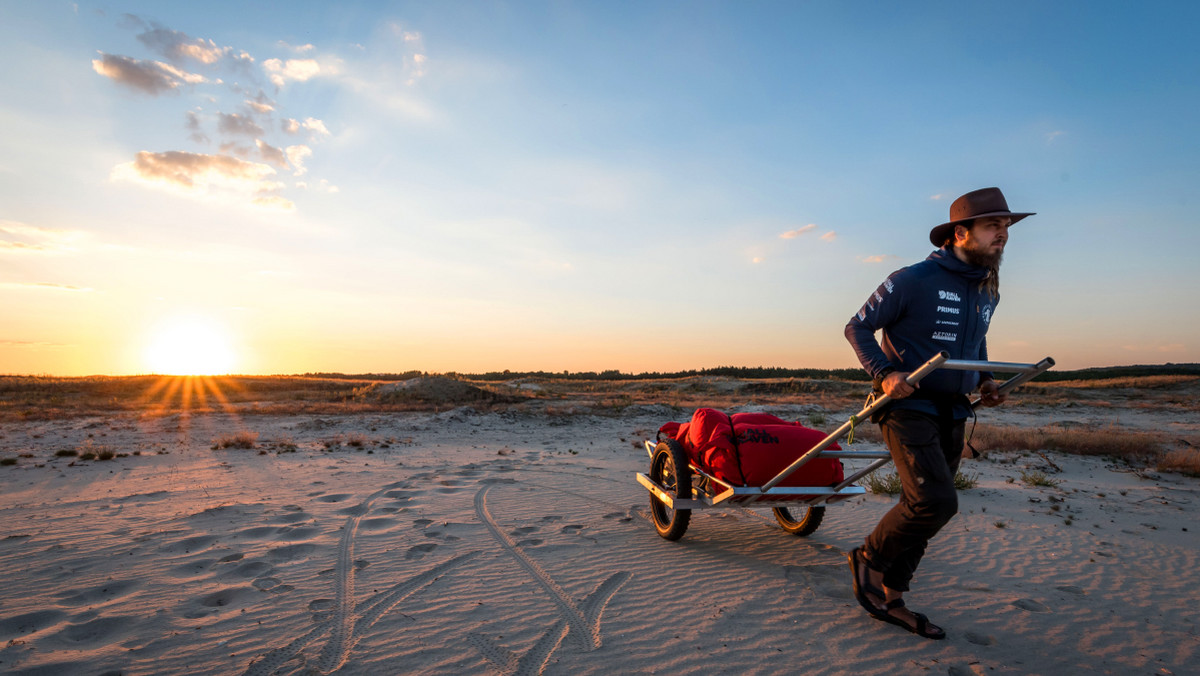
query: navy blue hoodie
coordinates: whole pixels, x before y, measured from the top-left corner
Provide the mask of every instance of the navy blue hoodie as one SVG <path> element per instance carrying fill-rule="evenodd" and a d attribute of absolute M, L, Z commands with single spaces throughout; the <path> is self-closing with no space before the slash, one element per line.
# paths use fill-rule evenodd
<path fill-rule="evenodd" d="M 926 260 L 893 272 L 845 327 L 845 334 L 867 372 L 875 379 L 889 367 L 902 372 L 913 371 L 941 350 L 947 351 L 952 359 L 987 360 L 985 336 L 998 301 L 980 284 L 988 275 L 987 269 L 961 262 L 948 247 L 933 251 Z M 966 395 L 977 387 L 982 377 L 991 378 L 990 373 L 941 369 L 922 379 L 916 395 L 894 402 L 893 407 L 921 410 L 935 415 L 938 409 L 930 399 L 943 395 Z M 968 411 L 960 396 L 954 410 L 954 418 L 967 417 Z M 874 332 L 882 330 L 882 342 L 875 341 Z"/>

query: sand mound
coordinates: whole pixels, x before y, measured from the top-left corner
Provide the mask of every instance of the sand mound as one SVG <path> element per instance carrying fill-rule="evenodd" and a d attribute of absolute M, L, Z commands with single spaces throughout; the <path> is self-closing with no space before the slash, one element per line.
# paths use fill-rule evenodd
<path fill-rule="evenodd" d="M 440 404 L 495 403 L 513 401 L 512 397 L 501 395 L 465 382 L 442 376 L 424 376 L 398 382 L 386 383 L 375 383 L 355 391 L 355 397 L 361 400 L 380 403 L 409 403 L 414 402 Z"/>

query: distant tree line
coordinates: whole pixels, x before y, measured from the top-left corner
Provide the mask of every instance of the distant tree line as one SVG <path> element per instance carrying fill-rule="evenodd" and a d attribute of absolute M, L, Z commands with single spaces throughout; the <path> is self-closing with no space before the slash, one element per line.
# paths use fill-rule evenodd
<path fill-rule="evenodd" d="M 701 376 L 715 376 L 746 379 L 776 379 L 783 378 L 864 381 L 870 380 L 862 369 L 820 369 L 804 368 L 719 366 L 714 368 L 669 372 L 622 373 L 618 370 L 592 371 L 583 372 L 513 371 L 507 370 L 473 374 L 452 372 L 437 374 L 413 370 L 397 374 L 377 374 L 304 373 L 305 377 L 333 379 L 396 381 L 434 375 L 467 380 L 495 382 L 529 378 L 537 379 L 630 381 L 683 378 Z M 1038 381 L 1094 380 L 1160 375 L 1200 375 L 1200 364 L 1169 364 L 1102 367 L 1068 371 L 1050 370 L 1038 377 Z"/>

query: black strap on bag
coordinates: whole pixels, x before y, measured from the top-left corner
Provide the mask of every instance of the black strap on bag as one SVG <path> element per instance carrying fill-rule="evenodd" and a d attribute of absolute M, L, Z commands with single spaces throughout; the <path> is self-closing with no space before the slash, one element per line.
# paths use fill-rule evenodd
<path fill-rule="evenodd" d="M 737 466 L 741 480 L 741 486 L 748 486 L 742 466 L 742 462 L 740 450 L 738 444 L 737 434 L 732 416 L 726 412 L 725 414 L 729 422 L 731 433 L 731 439 L 734 451 Z"/>

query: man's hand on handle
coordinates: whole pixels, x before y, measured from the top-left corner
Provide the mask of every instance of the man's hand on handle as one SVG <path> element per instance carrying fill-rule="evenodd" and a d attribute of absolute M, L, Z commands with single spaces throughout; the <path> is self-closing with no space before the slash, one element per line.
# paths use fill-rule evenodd
<path fill-rule="evenodd" d="M 984 407 L 993 407 L 1003 403 L 1007 400 L 1007 394 L 999 394 L 999 385 L 993 380 L 989 379 L 982 382 L 979 389 L 981 397 L 980 402 Z"/>
<path fill-rule="evenodd" d="M 906 382 L 906 378 L 911 374 L 904 372 L 891 372 L 882 380 L 881 385 L 882 391 L 893 399 L 902 399 L 908 397 L 914 392 L 916 388 Z"/>

